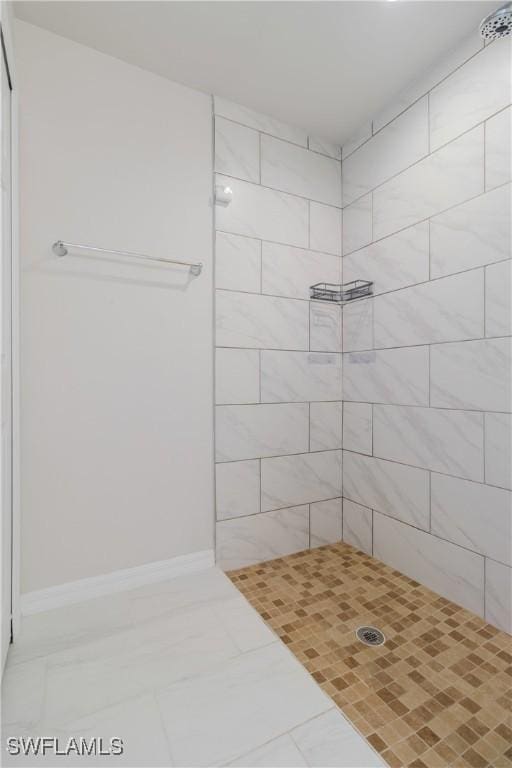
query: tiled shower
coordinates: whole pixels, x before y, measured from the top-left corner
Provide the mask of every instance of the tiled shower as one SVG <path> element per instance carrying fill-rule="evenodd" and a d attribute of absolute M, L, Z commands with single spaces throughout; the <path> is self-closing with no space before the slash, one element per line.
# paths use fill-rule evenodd
<path fill-rule="evenodd" d="M 217 553 L 222 568 L 230 569 L 341 539 L 342 527 L 342 407 L 341 306 L 309 301 L 309 286 L 321 280 L 341 283 L 341 148 L 318 143 L 307 135 L 215 98 L 215 168 L 220 173 L 215 182 L 233 189 L 233 201 L 226 207 L 216 206 L 216 433 Z"/>
<path fill-rule="evenodd" d="M 511 535 L 510 365 L 511 361 L 510 264 L 510 39 L 485 45 L 475 34 L 356 133 L 353 140 L 342 148 L 327 145 L 297 130 L 221 99 L 214 98 L 216 184 L 233 189 L 232 203 L 216 206 L 216 543 L 218 563 L 227 571 L 342 539 L 505 630 L 510 631 Z M 309 300 L 309 286 L 319 282 L 345 283 L 357 279 L 373 281 L 373 297 L 339 305 Z"/>
<path fill-rule="evenodd" d="M 1 204 L 2 246 L 4 297 L 2 318 L 4 439 L 0 453 L 2 500 L 2 751 L 7 766 L 85 757 L 91 765 L 160 766 L 337 766 L 341 768 L 488 768 L 512 766 L 511 690 L 512 578 L 512 199 L 512 2 L 479 24 L 489 0 L 457 2 L 120 3 L 0 3 L 2 110 Z"/>

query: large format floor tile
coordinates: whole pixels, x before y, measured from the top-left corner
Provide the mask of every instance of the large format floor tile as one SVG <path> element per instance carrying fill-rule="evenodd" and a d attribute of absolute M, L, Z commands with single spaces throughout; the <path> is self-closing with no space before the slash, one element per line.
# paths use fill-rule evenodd
<path fill-rule="evenodd" d="M 9 653 L 2 690 L 2 738 L 58 737 L 61 750 L 71 739 L 103 738 L 104 747 L 112 737 L 123 739 L 124 753 L 117 757 L 97 755 L 57 757 L 49 750 L 45 755 L 5 756 L 1 764 L 17 766 L 107 766 L 212 766 L 228 764 L 251 766 L 315 766 L 325 757 L 334 761 L 325 765 L 354 766 L 357 755 L 369 754 L 373 761 L 367 765 L 381 765 L 376 754 L 350 724 L 340 716 L 333 703 L 224 574 L 214 569 L 24 618 L 20 639 Z M 325 752 L 324 740 L 331 752 Z"/>
<path fill-rule="evenodd" d="M 281 644 L 275 643 L 221 665 L 207 675 L 184 678 L 157 696 L 172 753 L 178 765 L 185 766 L 219 765 L 262 744 L 291 729 L 296 725 L 330 709 L 333 703 L 318 687 L 314 693 L 309 685 L 311 681 L 306 671 Z"/>

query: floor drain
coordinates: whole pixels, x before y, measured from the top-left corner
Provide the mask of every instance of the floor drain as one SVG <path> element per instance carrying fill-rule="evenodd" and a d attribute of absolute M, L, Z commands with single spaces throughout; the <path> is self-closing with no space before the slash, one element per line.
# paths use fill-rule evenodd
<path fill-rule="evenodd" d="M 368 626 L 364 626 L 356 629 L 356 635 L 359 640 L 366 645 L 371 646 L 376 646 L 384 644 L 385 640 L 384 634 L 378 629 L 374 627 Z"/>

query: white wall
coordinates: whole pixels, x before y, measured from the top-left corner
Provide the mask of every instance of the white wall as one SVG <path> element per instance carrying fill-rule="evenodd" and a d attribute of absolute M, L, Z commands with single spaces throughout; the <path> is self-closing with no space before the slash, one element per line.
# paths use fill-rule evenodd
<path fill-rule="evenodd" d="M 343 308 L 344 539 L 507 631 L 512 631 L 512 578 L 511 343 L 510 266 L 511 244 L 511 41 L 500 39 L 485 47 L 476 32 L 446 62 L 438 64 L 370 124 L 368 134 L 361 133 L 343 152 L 343 279 L 366 278 L 374 281 L 375 296 Z"/>
<path fill-rule="evenodd" d="M 22 419 L 22 593 L 213 547 L 212 371 L 212 321 L 211 98 L 24 23 L 16 24 L 21 109 Z M 59 261 L 51 252 L 51 243 L 57 239 L 205 262 L 204 274 L 190 281 L 184 268 L 154 267 L 70 256 Z"/>

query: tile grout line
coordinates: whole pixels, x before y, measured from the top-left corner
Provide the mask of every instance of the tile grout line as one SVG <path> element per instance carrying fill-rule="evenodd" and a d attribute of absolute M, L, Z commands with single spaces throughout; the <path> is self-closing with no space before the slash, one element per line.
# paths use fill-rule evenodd
<path fill-rule="evenodd" d="M 427 114 L 427 156 L 430 156 L 432 154 L 431 143 L 431 136 L 432 130 L 431 121 L 430 98 L 430 91 L 426 94 Z"/>
<path fill-rule="evenodd" d="M 211 111 L 211 156 L 212 160 L 211 177 L 211 189 L 212 211 L 211 225 L 212 247 L 212 308 L 211 312 L 212 324 L 212 344 L 213 348 L 212 361 L 212 406 L 213 426 L 212 443 L 213 465 L 212 469 L 213 497 L 213 547 L 215 561 L 217 549 L 217 521 L 218 517 L 217 498 L 216 455 L 216 439 L 217 435 L 215 422 L 217 393 L 216 376 L 217 341 L 216 304 L 217 292 L 216 288 L 217 270 L 217 232 L 216 228 L 217 222 L 215 200 L 215 149 L 216 129 L 215 102 L 212 94 L 210 103 Z"/>
<path fill-rule="evenodd" d="M 327 206 L 337 210 L 342 210 L 341 199 L 339 204 L 335 203 L 330 200 L 323 200 L 309 197 L 305 194 L 301 194 L 284 189 L 267 185 L 267 184 L 258 183 L 239 176 L 219 171 L 215 171 L 215 174 L 231 180 L 272 192 L 290 197 L 307 203 L 308 201 Z"/>
<path fill-rule="evenodd" d="M 439 347 L 452 344 L 462 344 L 478 342 L 494 341 L 498 341 L 510 339 L 510 335 L 501 336 L 486 336 L 488 337 L 479 336 L 470 338 L 454 339 L 439 341 L 425 341 L 395 346 L 383 347 L 370 347 L 359 349 L 350 349 L 342 353 L 342 356 L 363 354 L 371 352 L 381 352 L 411 349 L 415 349 L 423 347 Z M 280 350 L 276 348 L 268 351 L 295 351 L 300 352 L 306 351 L 301 349 L 291 350 Z M 481 409 L 474 409 L 468 408 L 465 410 L 483 410 Z M 439 408 L 445 408 L 442 406 L 435 406 Z M 334 351 L 328 354 L 336 354 Z M 237 348 L 235 347 L 227 347 L 230 348 Z"/>
<path fill-rule="evenodd" d="M 432 345 L 428 343 L 427 348 L 427 373 L 428 395 L 428 406 L 429 410 L 432 406 L 431 399 L 431 385 L 432 381 L 431 362 L 431 351 Z"/>
<path fill-rule="evenodd" d="M 483 181 L 484 191 L 488 190 L 487 189 L 487 174 L 486 170 L 487 162 L 486 151 L 487 129 L 487 119 L 483 125 Z"/>
<path fill-rule="evenodd" d="M 428 490 L 428 499 L 429 521 L 429 532 L 432 533 L 432 472 L 430 469 L 427 476 Z"/>
<path fill-rule="evenodd" d="M 262 138 L 261 140 L 262 135 L 261 132 L 258 132 L 258 136 L 259 168 L 259 182 L 258 182 L 261 187 L 262 184 Z"/>
<path fill-rule="evenodd" d="M 303 456 L 311 454 L 330 453 L 341 451 L 363 457 L 422 471 L 429 472 L 451 478 L 499 489 L 511 493 L 511 489 L 506 487 L 484 482 L 485 481 L 453 474 L 445 471 L 435 470 L 425 467 L 407 463 L 384 457 L 377 455 L 369 456 L 368 454 L 346 448 L 336 448 L 332 449 L 324 449 L 313 451 L 305 451 L 282 454 L 274 454 L 262 456 L 248 456 L 243 458 L 229 459 L 216 459 L 215 464 L 231 464 L 256 460 L 271 460 L 299 456 Z"/>
<path fill-rule="evenodd" d="M 508 563 L 492 558 L 480 551 L 473 550 L 450 539 L 442 537 L 440 535 L 429 530 L 418 526 L 392 515 L 388 512 L 384 512 L 380 510 L 374 509 L 373 512 L 394 521 L 399 524 L 406 526 L 437 541 L 441 541 L 466 552 L 468 552 L 477 557 L 482 558 L 482 560 L 489 559 L 510 569 L 512 575 L 512 568 Z M 367 506 L 357 502 L 353 502 L 362 506 Z M 354 501 L 348 497 L 347 497 L 349 501 Z"/>
<path fill-rule="evenodd" d="M 295 142 L 264 130 L 260 127 L 255 127 L 242 122 L 231 117 L 228 117 L 220 112 L 215 112 L 215 116 L 222 118 L 222 119 L 263 135 L 279 140 L 305 150 L 308 150 L 308 138 L 306 135 L 306 144 Z M 294 127 L 283 124 L 286 127 L 294 129 Z M 268 118 L 272 120 L 274 118 Z"/>
<path fill-rule="evenodd" d="M 487 339 L 486 328 L 486 317 L 487 313 L 486 302 L 486 285 L 487 265 L 483 267 L 483 327 L 483 339 Z"/>
<path fill-rule="evenodd" d="M 262 459 L 260 458 L 258 459 L 259 469 L 259 513 L 262 513 L 263 509 L 262 493 L 263 493 L 262 470 Z"/>
<path fill-rule="evenodd" d="M 248 514 L 231 516 L 223 518 L 222 521 L 225 522 L 235 520 L 242 520 L 259 516 L 260 514 L 265 515 L 295 509 L 298 507 L 310 506 L 312 504 L 342 500 L 342 496 L 338 495 L 333 497 L 319 499 L 315 501 L 302 501 L 294 503 L 289 503 L 288 505 L 281 507 L 273 507 L 269 509 L 264 509 L 262 507 L 260 512 L 253 512 Z"/>
<path fill-rule="evenodd" d="M 457 70 L 461 69 L 470 61 L 483 51 L 485 47 L 482 47 L 458 65 L 445 76 L 443 77 L 427 90 L 416 97 L 394 116 L 374 132 L 374 119 L 370 121 L 371 125 L 371 135 L 350 153 L 346 156 L 345 160 L 352 155 L 371 140 L 375 136 L 382 132 L 386 128 L 392 124 L 396 120 L 425 97 L 430 95 L 438 86 L 454 74 Z"/>
<path fill-rule="evenodd" d="M 500 264 L 505 264 L 512 260 L 508 257 L 499 260 L 484 264 L 473 266 L 466 269 L 438 276 L 373 294 L 371 296 L 358 298 L 348 301 L 339 306 L 343 309 L 347 309 L 352 306 L 359 306 L 365 302 L 374 302 L 382 297 L 405 291 L 411 290 L 418 287 L 427 285 L 481 270 Z M 312 300 L 308 297 L 301 297 L 282 294 L 264 293 L 237 288 L 227 288 L 219 287 L 215 290 L 228 294 L 240 294 L 254 296 L 261 296 L 289 301 L 307 302 L 312 305 L 317 305 L 325 307 L 332 306 L 332 302 L 325 300 L 320 300 L 316 299 Z M 351 258 L 353 254 L 351 254 L 346 257 Z"/>
<path fill-rule="evenodd" d="M 486 482 L 487 469 L 486 464 L 486 443 L 487 421 L 487 412 L 483 412 L 483 483 L 486 485 L 491 485 Z"/>
<path fill-rule="evenodd" d="M 441 476 L 473 483 L 479 485 L 483 485 L 511 492 L 511 489 L 505 488 L 501 486 L 491 485 L 482 481 L 484 480 L 478 480 L 448 473 L 426 467 L 406 463 L 376 455 L 370 456 L 368 454 L 350 449 L 344 448 L 344 452 L 367 458 L 398 465 L 400 466 L 432 473 Z"/>
<path fill-rule="evenodd" d="M 351 205 L 360 201 L 371 192 L 378 190 L 404 173 L 428 159 L 432 157 L 438 152 L 445 149 L 458 140 L 479 128 L 484 126 L 485 122 L 493 118 L 510 107 L 510 103 L 495 112 L 466 129 L 459 134 L 428 152 L 419 156 L 416 160 L 380 182 L 369 188 L 363 193 L 352 199 L 346 205 L 342 199 L 342 210 L 351 206 Z M 481 194 L 485 193 L 485 187 L 483 191 Z"/>
<path fill-rule="evenodd" d="M 474 201 L 499 189 L 505 188 L 511 184 L 510 179 L 470 197 L 463 199 L 456 203 L 406 225 L 390 232 L 367 243 L 351 250 L 343 254 L 343 256 L 351 255 L 360 251 L 367 247 L 371 244 L 380 242 L 403 232 L 411 228 L 449 212 L 470 202 Z M 355 204 L 372 193 L 376 190 L 372 190 L 354 202 Z M 345 211 L 352 203 L 344 209 Z"/>
<path fill-rule="evenodd" d="M 278 241 L 263 237 L 254 235 L 249 235 L 244 233 L 236 232 L 224 229 L 216 229 L 217 234 L 225 235 L 236 238 L 240 238 L 248 240 L 255 240 L 264 243 L 300 250 L 311 251 L 312 253 L 340 258 L 342 254 L 326 251 L 322 251 L 312 248 L 308 248 L 307 244 L 301 245 L 284 241 Z M 323 206 L 332 209 L 341 213 L 341 209 L 322 203 L 318 203 Z M 507 182 L 499 186 L 504 186 L 510 182 Z"/>
<path fill-rule="evenodd" d="M 483 616 L 485 620 L 487 613 L 486 598 L 487 586 L 486 588 L 487 576 L 487 559 L 488 558 L 484 557 L 483 562 Z"/>

